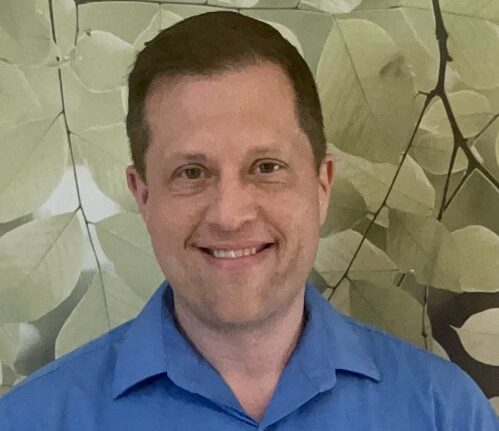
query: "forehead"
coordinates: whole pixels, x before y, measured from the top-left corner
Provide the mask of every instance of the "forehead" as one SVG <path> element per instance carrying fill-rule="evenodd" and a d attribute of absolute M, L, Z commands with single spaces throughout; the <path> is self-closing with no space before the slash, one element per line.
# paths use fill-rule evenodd
<path fill-rule="evenodd" d="M 176 142 L 201 142 L 214 141 L 218 142 L 231 140 L 235 143 L 252 143 L 256 144 L 289 141 L 303 134 L 299 126 L 295 112 L 295 97 L 291 82 L 279 66 L 269 63 L 262 63 L 209 75 L 185 75 L 159 79 L 152 84 L 146 102 L 146 118 L 149 126 L 150 146 L 172 144 Z"/>

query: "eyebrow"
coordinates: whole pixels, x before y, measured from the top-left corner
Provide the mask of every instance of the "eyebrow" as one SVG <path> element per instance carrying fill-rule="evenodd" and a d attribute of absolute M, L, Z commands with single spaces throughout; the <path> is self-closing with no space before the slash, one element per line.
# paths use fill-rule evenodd
<path fill-rule="evenodd" d="M 183 153 L 185 152 L 172 152 L 168 158 L 173 159 L 180 159 L 192 161 L 207 161 L 207 157 L 204 153 L 196 152 L 191 153 L 189 152 Z M 247 156 L 264 155 L 264 154 L 277 153 L 283 155 L 281 148 L 257 147 L 248 152 Z"/>

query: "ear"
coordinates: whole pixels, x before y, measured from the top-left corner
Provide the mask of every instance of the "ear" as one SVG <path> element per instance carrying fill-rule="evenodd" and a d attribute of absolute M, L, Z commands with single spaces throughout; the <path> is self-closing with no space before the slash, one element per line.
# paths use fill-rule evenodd
<path fill-rule="evenodd" d="M 332 154 L 327 153 L 321 165 L 318 181 L 318 192 L 320 211 L 320 221 L 321 227 L 326 219 L 329 205 L 330 195 L 332 188 L 333 181 L 334 177 L 335 163 Z"/>
<path fill-rule="evenodd" d="M 148 198 L 148 189 L 147 184 L 132 164 L 126 168 L 126 175 L 128 187 L 134 197 L 137 204 L 139 210 L 144 220 L 147 220 Z"/>

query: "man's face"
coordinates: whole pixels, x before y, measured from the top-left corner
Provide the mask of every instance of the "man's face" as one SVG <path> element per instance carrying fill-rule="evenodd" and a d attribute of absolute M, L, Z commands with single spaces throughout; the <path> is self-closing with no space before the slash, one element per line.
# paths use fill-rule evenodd
<path fill-rule="evenodd" d="M 184 76 L 154 81 L 146 103 L 146 116 L 149 126 L 149 146 L 146 156 L 146 182 L 142 181 L 132 166 L 127 169 L 127 178 L 149 232 L 156 257 L 175 294 L 176 303 L 186 308 L 203 322 L 223 328 L 257 325 L 285 311 L 302 293 L 306 280 L 315 260 L 320 228 L 326 216 L 333 173 L 332 157 L 328 154 L 318 177 L 315 171 L 312 149 L 295 116 L 294 93 L 290 82 L 281 69 L 269 62 L 209 76 Z M 236 250 L 255 247 L 257 254 L 234 258 L 239 252 L 214 256 L 214 250 Z"/>

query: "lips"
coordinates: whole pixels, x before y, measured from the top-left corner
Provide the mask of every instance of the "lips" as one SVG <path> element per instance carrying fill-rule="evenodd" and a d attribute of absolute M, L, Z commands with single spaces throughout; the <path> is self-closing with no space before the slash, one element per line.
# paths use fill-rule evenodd
<path fill-rule="evenodd" d="M 252 248 L 256 248 L 257 253 L 261 251 L 274 245 L 276 243 L 271 242 L 267 243 L 253 243 L 247 244 L 221 245 L 206 247 L 196 247 L 205 253 L 213 257 L 213 250 L 221 250 L 225 251 L 232 250 L 240 250 Z"/>

